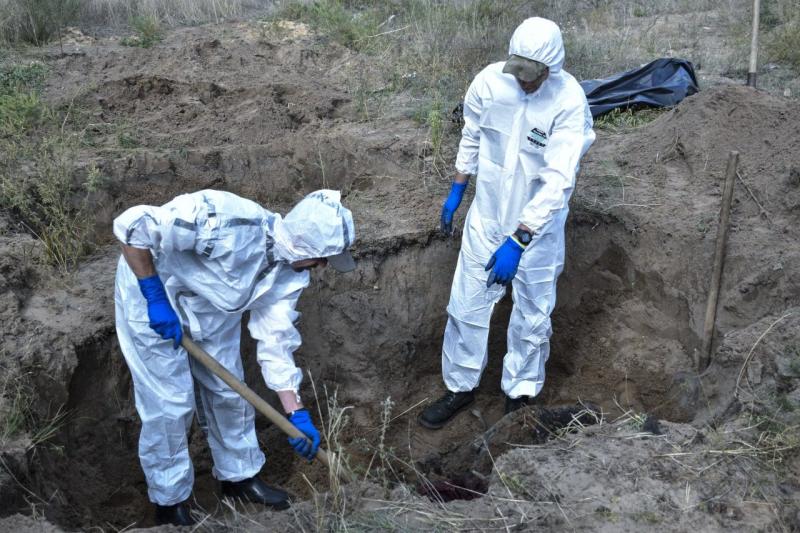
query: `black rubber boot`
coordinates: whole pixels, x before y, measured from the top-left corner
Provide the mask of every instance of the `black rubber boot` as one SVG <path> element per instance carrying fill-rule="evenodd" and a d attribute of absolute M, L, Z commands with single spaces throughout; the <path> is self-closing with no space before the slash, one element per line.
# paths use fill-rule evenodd
<path fill-rule="evenodd" d="M 275 488 L 269 486 L 255 475 L 254 477 L 240 481 L 235 482 L 227 481 L 222 481 L 221 486 L 223 495 L 231 498 L 238 499 L 252 503 L 263 504 L 277 510 L 287 509 L 289 506 L 288 495 L 285 491 Z"/>
<path fill-rule="evenodd" d="M 441 428 L 462 409 L 474 402 L 474 391 L 460 392 L 454 392 L 448 391 L 445 395 L 429 406 L 422 412 L 418 418 L 419 423 L 423 426 L 430 429 L 437 429 Z"/>
<path fill-rule="evenodd" d="M 517 410 L 524 406 L 534 405 L 535 397 L 527 396 L 522 396 L 513 399 L 507 396 L 506 395 L 505 406 L 505 414 L 508 414 Z"/>
<path fill-rule="evenodd" d="M 196 524 L 195 520 L 191 517 L 189 504 L 185 501 L 174 505 L 163 506 L 156 504 L 156 509 L 155 516 L 157 525 L 163 525 L 190 526 Z"/>

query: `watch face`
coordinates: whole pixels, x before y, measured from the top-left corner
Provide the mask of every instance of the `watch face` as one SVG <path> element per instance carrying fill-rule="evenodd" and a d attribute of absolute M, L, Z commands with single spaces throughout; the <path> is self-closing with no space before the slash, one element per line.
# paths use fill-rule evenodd
<path fill-rule="evenodd" d="M 524 244 L 528 244 L 531 242 L 532 238 L 531 234 L 527 232 L 520 229 L 518 229 L 515 233 L 515 234 L 520 241 Z"/>

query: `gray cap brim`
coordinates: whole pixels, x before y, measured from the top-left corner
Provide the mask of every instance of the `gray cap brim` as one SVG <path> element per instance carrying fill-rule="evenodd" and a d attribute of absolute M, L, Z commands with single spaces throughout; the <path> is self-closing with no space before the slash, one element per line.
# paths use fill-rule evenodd
<path fill-rule="evenodd" d="M 327 257 L 328 264 L 337 271 L 344 273 L 353 271 L 356 267 L 355 261 L 351 254 L 347 249 L 339 254 Z"/>
<path fill-rule="evenodd" d="M 503 68 L 503 73 L 508 73 L 513 75 L 524 82 L 531 82 L 537 79 L 549 68 L 543 63 L 517 55 L 511 55 L 506 62 Z"/>

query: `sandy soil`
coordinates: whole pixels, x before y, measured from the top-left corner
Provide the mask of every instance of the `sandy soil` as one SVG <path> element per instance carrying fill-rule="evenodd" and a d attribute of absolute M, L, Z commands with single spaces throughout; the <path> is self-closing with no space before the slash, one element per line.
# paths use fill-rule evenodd
<path fill-rule="evenodd" d="M 791 439 L 777 428 L 796 427 L 800 403 L 800 353 L 798 349 L 800 170 L 793 153 L 800 135 L 800 112 L 795 102 L 740 87 L 709 88 L 645 126 L 624 134 L 602 134 L 583 162 L 568 230 L 568 261 L 560 283 L 548 382 L 537 409 L 503 419 L 499 379 L 509 301 L 500 304 L 493 325 L 489 364 L 474 408 L 437 433 L 419 428 L 413 419 L 427 400 L 440 395 L 439 348 L 458 240 L 439 237 L 434 228 L 447 183 L 432 172 L 423 129 L 407 118 L 362 121 L 347 73 L 373 67 L 352 52 L 303 32 L 275 37 L 253 22 L 177 29 L 153 49 L 127 48 L 110 38 L 76 43 L 51 51 L 47 98 L 82 120 L 89 141 L 78 157 L 77 184 L 91 160 L 112 179 L 97 201 L 98 251 L 67 278 L 52 275 L 39 264 L 40 245 L 5 217 L 0 228 L 0 369 L 19 374 L 34 399 L 32 411 L 42 420 L 67 412 L 56 434 L 37 447 L 23 439 L 0 446 L 0 530 L 45 531 L 138 526 L 153 524 L 135 449 L 139 428 L 130 383 L 113 331 L 113 271 L 118 252 L 108 229 L 114 214 L 135 203 L 163 203 L 179 192 L 211 187 L 234 191 L 281 212 L 307 192 L 324 186 L 340 188 L 357 219 L 359 268 L 348 276 L 319 272 L 301 300 L 303 345 L 296 358 L 313 377 L 320 398 L 337 389 L 339 404 L 355 406 L 342 439 L 358 472 L 365 472 L 379 445 L 381 402 L 390 397 L 394 403 L 384 444 L 393 460 L 392 487 L 366 485 L 347 494 L 364 529 L 380 529 L 376 514 L 405 530 L 512 527 L 554 530 L 798 530 L 798 462 Z M 696 370 L 726 157 L 733 148 L 741 153 L 712 366 L 700 375 Z M 196 504 L 211 513 L 208 529 L 313 529 L 314 501 L 298 503 L 296 513 L 251 512 L 233 515 L 219 503 L 205 442 L 195 431 Z M 325 488 L 328 474 L 293 457 L 278 431 L 258 419 L 259 436 L 269 457 L 263 476 L 305 500 L 313 495 L 306 480 Z M 416 471 L 433 480 L 463 480 L 475 469 L 488 495 L 475 500 L 436 504 L 421 496 Z M 543 406 L 573 405 L 577 400 L 594 402 L 608 415 L 600 422 L 539 430 Z M 242 349 L 250 384 L 269 399 L 253 361 L 253 342 L 246 338 Z M 645 431 L 645 414 L 661 422 Z M 453 124 L 447 150 L 454 150 Z M 308 379 L 303 394 L 313 398 Z"/>

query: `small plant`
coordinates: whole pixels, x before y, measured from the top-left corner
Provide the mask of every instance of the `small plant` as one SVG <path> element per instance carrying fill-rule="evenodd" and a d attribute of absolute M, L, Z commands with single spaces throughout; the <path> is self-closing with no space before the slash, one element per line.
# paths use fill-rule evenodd
<path fill-rule="evenodd" d="M 765 47 L 768 56 L 772 61 L 787 63 L 793 67 L 800 68 L 800 14 L 796 16 L 784 24 L 775 28 L 766 38 Z"/>
<path fill-rule="evenodd" d="M 37 94 L 44 72 L 40 66 L 13 65 L 4 67 L 1 89 L 4 94 L 0 97 L 0 207 L 9 210 L 22 225 L 44 245 L 45 257 L 48 262 L 63 272 L 73 267 L 82 256 L 90 250 L 92 221 L 87 200 L 89 188 L 100 186 L 102 180 L 97 170 L 90 169 L 88 182 L 77 186 L 73 184 L 74 158 L 81 137 L 67 128 L 67 120 L 44 104 Z"/>
<path fill-rule="evenodd" d="M 381 462 L 381 466 L 379 469 L 379 477 L 384 489 L 385 497 L 388 497 L 389 487 L 389 482 L 388 473 L 391 468 L 389 458 L 390 449 L 387 449 L 385 441 L 387 432 L 392 416 L 392 411 L 394 403 L 389 396 L 381 404 L 381 427 L 378 448 L 377 452 Z"/>
<path fill-rule="evenodd" d="M 116 136 L 117 145 L 121 148 L 126 149 L 130 149 L 137 148 L 139 144 L 138 140 L 127 131 L 119 131 Z"/>
<path fill-rule="evenodd" d="M 437 98 L 428 113 L 426 121 L 429 129 L 429 136 L 434 162 L 441 158 L 442 143 L 444 128 L 444 119 L 441 101 Z"/>
<path fill-rule="evenodd" d="M 136 46 L 144 48 L 148 48 L 162 40 L 162 33 L 161 24 L 158 18 L 153 15 L 138 15 L 131 19 L 131 25 L 136 32 L 136 36 L 126 37 L 120 41 L 123 46 Z"/>
<path fill-rule="evenodd" d="M 93 160 L 87 170 L 87 177 L 83 184 L 85 190 L 89 193 L 94 193 L 99 191 L 105 187 L 108 181 L 108 177 L 102 174 L 102 173 Z"/>
<path fill-rule="evenodd" d="M 48 68 L 42 62 L 32 62 L 28 64 L 12 64 L 0 66 L 0 96 L 11 95 L 30 92 L 32 91 L 36 92 L 40 91 L 45 78 L 48 72 Z"/>
<path fill-rule="evenodd" d="M 38 124 L 42 118 L 46 111 L 39 98 L 35 93 L 17 93 L 0 96 L 0 137 L 10 138 L 22 135 Z"/>
<path fill-rule="evenodd" d="M 277 14 L 281 17 L 303 20 L 307 22 L 324 34 L 329 36 L 342 45 L 358 50 L 363 50 L 369 43 L 369 38 L 379 33 L 378 28 L 378 21 L 375 10 L 366 9 L 360 12 L 350 11 L 342 0 L 318 0 L 309 4 L 303 3 L 291 3 Z"/>
<path fill-rule="evenodd" d="M 6 374 L 0 391 L 0 443 L 4 444 L 25 430 L 27 413 L 27 402 L 23 393 L 23 389 L 18 378 L 12 377 L 11 374 Z"/>

